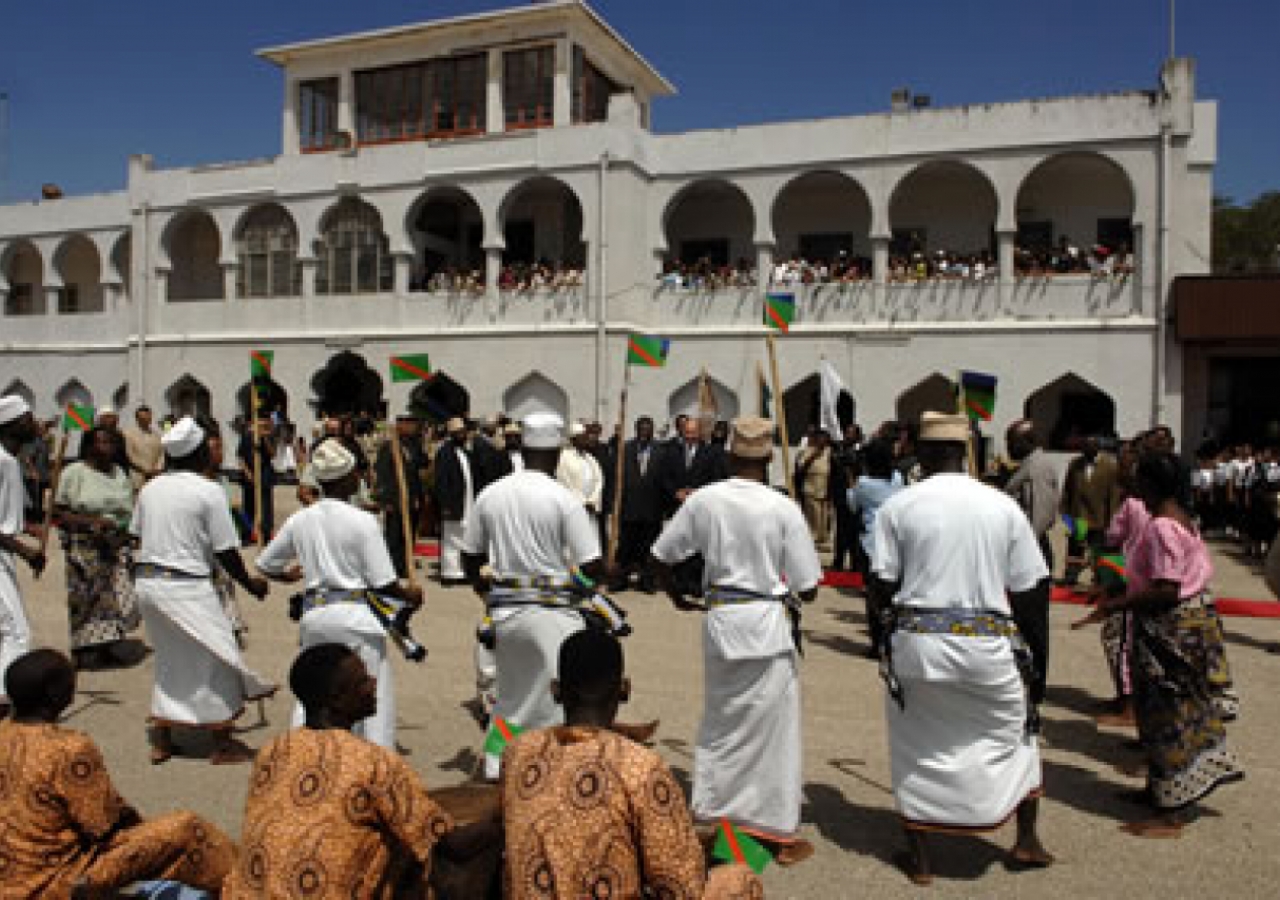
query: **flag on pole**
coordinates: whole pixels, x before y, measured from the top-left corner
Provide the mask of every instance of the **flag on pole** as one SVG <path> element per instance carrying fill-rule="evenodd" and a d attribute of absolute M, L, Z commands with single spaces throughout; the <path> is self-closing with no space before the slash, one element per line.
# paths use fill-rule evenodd
<path fill-rule="evenodd" d="M 250 354 L 250 362 L 251 378 L 257 379 L 271 378 L 274 355 L 274 351 L 260 350 L 253 350 Z"/>
<path fill-rule="evenodd" d="M 64 432 L 79 431 L 88 431 L 93 425 L 95 417 L 95 410 L 93 406 L 73 403 L 68 403 L 64 411 L 64 415 L 62 424 Z"/>
<path fill-rule="evenodd" d="M 485 753 L 500 757 L 507 746 L 515 737 L 522 733 L 524 729 L 499 717 L 495 717 L 486 737 L 483 749 Z"/>
<path fill-rule="evenodd" d="M 769 293 L 765 295 L 764 308 L 764 324 L 768 327 L 787 333 L 795 317 L 795 295 L 790 293 Z"/>
<path fill-rule="evenodd" d="M 963 408 L 972 420 L 990 421 L 993 415 L 996 397 L 997 378 L 992 375 L 974 372 L 962 371 L 960 375 L 960 388 Z"/>
<path fill-rule="evenodd" d="M 428 354 L 413 354 L 411 355 L 400 355 L 391 357 L 390 363 L 391 379 L 393 383 L 426 381 L 432 377 Z"/>
<path fill-rule="evenodd" d="M 820 364 L 820 428 L 826 431 L 832 440 L 840 440 L 842 432 L 842 428 L 838 413 L 838 402 L 841 394 L 848 391 L 832 364 L 824 358 Z"/>
<path fill-rule="evenodd" d="M 670 341 L 661 337 L 633 334 L 628 338 L 627 353 L 627 364 L 656 368 L 664 366 L 669 355 Z"/>
<path fill-rule="evenodd" d="M 712 854 L 714 858 L 730 863 L 747 864 L 757 875 L 761 874 L 773 858 L 772 853 L 752 837 L 734 826 L 727 820 L 721 820 Z"/>
<path fill-rule="evenodd" d="M 758 414 L 761 418 L 772 419 L 772 402 L 773 396 L 761 364 L 757 362 L 756 372 L 759 402 L 760 406 Z"/>

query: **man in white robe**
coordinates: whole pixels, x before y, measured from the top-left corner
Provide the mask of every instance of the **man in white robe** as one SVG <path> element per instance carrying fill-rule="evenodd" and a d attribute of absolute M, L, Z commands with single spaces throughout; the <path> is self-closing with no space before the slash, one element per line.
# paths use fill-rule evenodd
<path fill-rule="evenodd" d="M 498 696 L 491 716 L 521 730 L 563 724 L 563 711 L 549 691 L 563 639 L 585 627 L 582 616 L 569 601 L 568 590 L 575 567 L 591 579 L 601 576 L 601 553 L 597 532 L 580 502 L 554 478 L 563 439 L 563 421 L 554 413 L 534 413 L 523 424 L 525 469 L 494 482 L 478 496 L 462 543 L 468 575 L 478 594 L 486 599 L 494 633 Z M 500 755 L 485 753 L 485 777 L 497 779 L 500 768 Z"/>
<path fill-rule="evenodd" d="M 328 643 L 343 644 L 358 655 L 368 672 L 377 679 L 377 712 L 351 729 L 357 735 L 389 749 L 395 750 L 396 705 L 391 663 L 387 654 L 388 632 L 369 607 L 364 592 L 392 597 L 411 606 L 421 605 L 421 588 L 397 584 L 395 568 L 375 517 L 350 503 L 360 488 L 355 456 L 337 441 L 326 441 L 316 448 L 309 470 L 321 487 L 323 498 L 291 516 L 256 561 L 257 568 L 272 580 L 305 582 L 300 625 L 301 649 Z M 304 713 L 299 703 L 294 710 L 294 727 L 303 725 Z M 292 564 L 300 562 L 300 573 Z"/>
<path fill-rule="evenodd" d="M 798 504 L 767 486 L 767 472 L 772 453 L 774 425 L 762 418 L 746 417 L 733 421 L 729 461 L 730 478 L 692 492 L 651 549 L 663 587 L 679 610 L 706 610 L 703 637 L 704 663 L 704 710 L 696 745 L 692 810 L 699 823 L 712 824 L 724 819 L 773 848 L 780 864 L 797 862 L 811 854 L 813 847 L 799 837 L 802 790 L 801 702 L 796 639 L 800 601 L 813 601 L 822 572 L 812 537 Z M 680 591 L 671 568 L 697 553 L 704 557 L 703 584 L 706 606 L 689 602 Z"/>
<path fill-rule="evenodd" d="M 917 455 L 927 478 L 892 496 L 880 509 L 874 525 L 872 569 L 891 588 L 894 622 L 887 637 L 885 668 L 891 694 L 886 701 L 894 794 L 911 849 L 901 864 L 912 881 L 923 885 L 933 880 L 924 837 L 929 830 L 966 833 L 997 828 L 1016 813 L 1018 832 L 1009 860 L 1012 867 L 1042 867 L 1054 861 L 1040 843 L 1036 828 L 1041 767 L 1027 685 L 1030 654 L 1014 623 L 1010 603 L 1031 602 L 1035 586 L 1048 572 L 1029 523 L 1013 499 L 964 473 L 969 426 L 966 416 L 926 412 L 922 418 Z"/>
<path fill-rule="evenodd" d="M 570 445 L 561 452 L 556 472 L 556 480 L 566 487 L 582 504 L 593 524 L 597 529 L 602 507 L 604 476 L 599 462 L 588 449 L 589 436 L 586 426 L 578 421 L 570 426 Z"/>
<path fill-rule="evenodd" d="M 466 422 L 460 417 L 450 418 L 446 425 L 448 438 L 437 451 L 434 462 L 435 474 L 433 490 L 440 516 L 440 577 L 443 584 L 462 584 L 466 578 L 462 563 L 463 536 L 472 511 L 476 480 L 471 453 L 467 448 Z"/>
<path fill-rule="evenodd" d="M 232 737 L 233 724 L 247 701 L 271 695 L 276 689 L 245 665 L 229 620 L 211 580 L 215 564 L 260 600 L 269 590 L 265 579 L 248 575 L 239 553 L 239 540 L 222 487 L 202 474 L 207 468 L 209 450 L 205 431 L 189 417 L 182 418 L 162 438 L 170 470 L 148 482 L 140 492 L 130 529 L 140 542 L 134 573 L 137 599 L 155 655 L 155 681 L 152 702 L 152 763 L 160 764 L 173 756 L 172 726 L 211 730 L 214 740 L 211 764 L 251 762 L 253 751 Z"/>
<path fill-rule="evenodd" d="M 4 693 L 4 676 L 10 664 L 30 650 L 31 632 L 19 589 L 17 560 L 21 558 L 38 578 L 45 566 L 46 558 L 40 548 L 21 539 L 26 529 L 25 516 L 26 490 L 17 456 L 20 448 L 37 436 L 38 430 L 29 406 L 22 398 L 15 395 L 0 398 L 0 718 L 4 717 L 9 705 Z"/>

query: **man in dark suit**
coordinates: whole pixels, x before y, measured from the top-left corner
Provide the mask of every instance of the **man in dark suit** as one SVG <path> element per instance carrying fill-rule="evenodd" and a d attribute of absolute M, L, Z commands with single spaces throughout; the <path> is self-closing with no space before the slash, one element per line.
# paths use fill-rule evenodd
<path fill-rule="evenodd" d="M 673 515 L 690 495 L 699 488 L 729 478 L 728 462 L 723 448 L 708 441 L 705 435 L 710 431 L 711 423 L 707 423 L 705 428 L 698 418 L 685 417 L 676 441 L 671 441 L 665 449 L 660 468 L 659 484 L 667 515 Z M 700 556 L 695 556 L 674 567 L 674 577 L 682 592 L 702 596 L 701 578 L 703 562 Z"/>
<path fill-rule="evenodd" d="M 406 551 L 403 521 L 406 511 L 402 506 L 394 460 L 392 440 L 388 439 L 379 448 L 375 463 L 375 474 L 378 502 L 384 515 L 384 538 L 399 579 L 407 577 Z M 410 539 L 414 539 L 425 502 L 425 493 L 421 473 L 425 464 L 421 441 L 419 420 L 411 415 L 398 416 L 394 425 L 398 434 L 407 495 Z"/>
<path fill-rule="evenodd" d="M 655 590 L 648 563 L 651 547 L 661 530 L 663 514 L 663 497 L 659 483 L 663 447 L 654 440 L 654 424 L 652 418 L 643 415 L 635 423 L 635 438 L 626 442 L 624 450 L 619 542 L 614 571 L 610 573 L 610 590 L 624 590 L 633 572 L 637 572 L 640 590 L 651 593 Z M 615 471 L 615 461 L 607 462 L 609 472 Z"/>

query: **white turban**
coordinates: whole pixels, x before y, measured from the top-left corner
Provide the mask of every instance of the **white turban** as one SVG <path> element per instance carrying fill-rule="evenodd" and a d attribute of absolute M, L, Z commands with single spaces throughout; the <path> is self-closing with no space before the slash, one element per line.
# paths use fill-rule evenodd
<path fill-rule="evenodd" d="M 169 457 L 175 459 L 186 457 L 197 450 L 205 438 L 205 431 L 189 416 L 178 420 L 161 438 L 162 446 Z"/>
<path fill-rule="evenodd" d="M 557 449 L 563 444 L 564 420 L 557 414 L 550 412 L 534 412 L 525 417 L 522 424 L 523 445 L 530 449 Z"/>
<path fill-rule="evenodd" d="M 324 441 L 313 451 L 308 472 L 320 483 L 337 481 L 348 474 L 355 468 L 356 460 L 353 454 L 343 446 L 340 441 L 330 439 Z"/>
<path fill-rule="evenodd" d="M 17 395 L 0 397 L 0 425 L 11 423 L 17 420 L 30 411 L 30 406 L 23 398 Z"/>

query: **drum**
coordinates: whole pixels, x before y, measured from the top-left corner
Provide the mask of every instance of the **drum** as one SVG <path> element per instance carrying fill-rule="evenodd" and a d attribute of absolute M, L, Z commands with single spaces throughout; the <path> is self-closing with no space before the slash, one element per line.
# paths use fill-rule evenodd
<path fill-rule="evenodd" d="M 441 900 L 501 900 L 501 882 L 502 846 L 498 843 L 464 863 L 454 862 L 438 852 L 434 855 L 430 880 L 430 898 Z M 429 792 L 432 799 L 452 817 L 457 827 L 488 820 L 497 816 L 500 808 L 500 797 L 497 785 L 482 783 L 468 783 Z"/>

